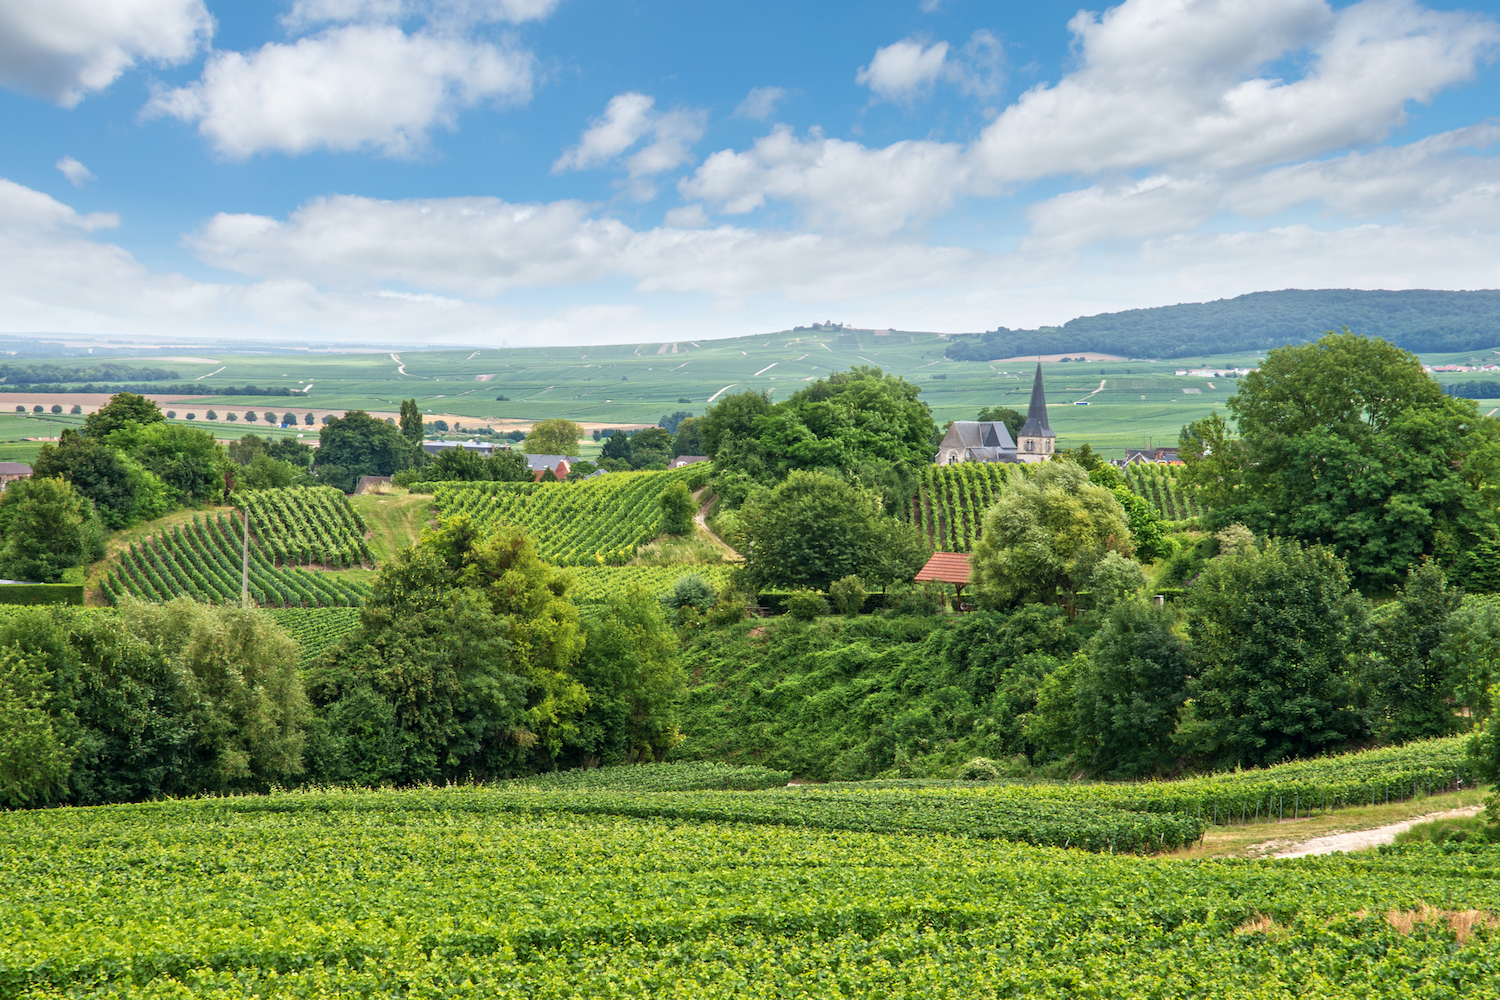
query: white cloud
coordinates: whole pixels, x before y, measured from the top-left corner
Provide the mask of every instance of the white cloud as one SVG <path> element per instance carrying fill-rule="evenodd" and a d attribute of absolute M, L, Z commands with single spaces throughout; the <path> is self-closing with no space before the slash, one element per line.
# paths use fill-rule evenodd
<path fill-rule="evenodd" d="M 878 49 L 867 67 L 861 67 L 856 74 L 856 83 L 868 87 L 876 97 L 896 103 L 909 104 L 930 92 L 933 85 L 944 73 L 949 44 L 943 40 L 926 47 L 918 40 L 906 39 Z"/>
<path fill-rule="evenodd" d="M 1240 169 L 1311 157 L 1352 144 L 1379 141 L 1404 120 L 1408 102 L 1430 100 L 1440 89 L 1472 78 L 1478 63 L 1494 54 L 1500 35 L 1493 21 L 1470 14 L 1430 11 L 1400 0 L 1367 0 L 1334 13 L 1323 0 L 1129 0 L 1099 17 L 1083 11 L 1070 22 L 1080 53 L 1081 68 L 1052 86 L 1039 85 L 1022 96 L 985 129 L 975 151 L 989 177 L 1010 183 L 1061 174 L 1090 174 L 1158 165 L 1184 169 Z M 1262 74 L 1267 63 L 1307 51 L 1310 66 L 1301 78 L 1288 81 Z"/>
<path fill-rule="evenodd" d="M 75 187 L 82 187 L 86 182 L 96 179 L 90 170 L 79 161 L 70 155 L 65 155 L 54 164 L 55 168 L 59 170 Z"/>
<path fill-rule="evenodd" d="M 593 121 L 581 135 L 578 144 L 565 151 L 552 166 L 553 173 L 599 167 L 612 162 L 648 135 L 653 135 L 654 141 L 636 152 L 626 162 L 630 177 L 641 178 L 667 172 L 691 160 L 691 147 L 703 134 L 707 116 L 704 111 L 678 109 L 663 114 L 654 111 L 654 98 L 634 91 L 612 97 L 603 115 Z"/>
<path fill-rule="evenodd" d="M 296 0 L 288 13 L 282 16 L 281 21 L 289 30 L 303 30 L 316 25 L 351 23 L 398 23 L 413 19 L 453 27 L 492 22 L 517 24 L 548 17 L 561 0 Z"/>
<path fill-rule="evenodd" d="M 735 110 L 734 116 L 762 120 L 767 118 L 775 112 L 777 106 L 787 95 L 787 91 L 779 86 L 753 88 Z"/>
<path fill-rule="evenodd" d="M 0 84 L 44 97 L 72 108 L 90 92 L 103 90 L 126 71 L 142 61 L 165 65 L 179 64 L 194 56 L 213 34 L 214 22 L 201 0 L 45 0 L 0 0 Z"/>
<path fill-rule="evenodd" d="M 146 111 L 195 123 L 221 154 L 237 159 L 270 149 L 296 155 L 320 147 L 341 151 L 374 147 L 392 156 L 410 155 L 425 148 L 432 127 L 453 127 L 458 109 L 484 101 L 522 103 L 531 96 L 534 58 L 528 53 L 491 44 L 423 34 L 407 35 L 395 26 L 357 25 L 337 28 L 288 44 L 271 43 L 247 55 L 236 52 L 214 53 L 205 67 L 201 80 L 191 86 L 158 93 Z"/>
<path fill-rule="evenodd" d="M 741 153 L 727 150 L 714 153 L 678 188 L 688 198 L 706 201 L 731 214 L 744 214 L 759 208 L 769 199 L 787 200 L 802 208 L 810 225 L 870 233 L 890 233 L 946 209 L 969 184 L 968 168 L 960 147 L 953 144 L 906 140 L 875 151 L 853 142 L 827 138 L 815 130 L 802 140 L 787 127 L 780 126 L 758 141 L 751 150 Z"/>
<path fill-rule="evenodd" d="M 710 223 L 710 219 L 701 204 L 694 203 L 669 210 L 665 213 L 664 219 L 665 225 L 669 228 L 686 229 L 697 229 L 707 227 Z"/>

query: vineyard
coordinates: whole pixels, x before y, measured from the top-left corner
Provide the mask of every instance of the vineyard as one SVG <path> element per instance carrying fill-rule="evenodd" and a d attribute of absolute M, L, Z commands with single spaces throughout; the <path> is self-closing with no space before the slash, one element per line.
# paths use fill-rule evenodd
<path fill-rule="evenodd" d="M 657 596 L 665 595 L 682 576 L 697 575 L 721 593 L 728 585 L 732 567 L 727 565 L 684 565 L 659 567 L 627 566 L 582 566 L 567 571 L 574 581 L 574 586 L 568 593 L 569 598 L 578 603 L 593 603 L 602 601 L 612 594 L 617 594 L 630 587 L 640 587 Z"/>
<path fill-rule="evenodd" d="M 336 643 L 359 626 L 360 614 L 358 607 L 323 607 L 319 608 L 269 608 L 267 614 L 298 643 L 302 651 L 302 662 L 306 662 Z"/>
<path fill-rule="evenodd" d="M 435 498 L 442 516 L 467 515 L 485 532 L 507 525 L 520 527 L 533 539 L 541 557 L 559 566 L 621 565 L 659 534 L 663 518 L 658 499 L 668 485 L 703 475 L 703 469 L 691 467 L 667 472 L 615 473 L 571 483 L 518 483 L 484 482 L 446 483 L 436 485 Z"/>
<path fill-rule="evenodd" d="M 947 552 L 969 552 L 980 535 L 982 515 L 998 498 L 1010 476 L 1022 474 L 1015 465 L 968 462 L 954 465 L 924 467 L 920 486 L 909 507 L 909 521 L 926 535 L 935 550 Z"/>
<path fill-rule="evenodd" d="M 201 517 L 195 514 L 190 524 L 174 526 L 170 532 L 158 534 L 128 547 L 119 557 L 118 565 L 103 578 L 100 587 L 106 599 L 113 604 L 124 594 L 151 601 L 166 601 L 183 595 L 208 603 L 239 600 L 241 594 L 242 548 L 242 521 L 220 514 Z M 350 607 L 362 604 L 369 588 L 328 574 L 297 568 L 278 568 L 265 554 L 259 541 L 252 537 L 249 564 L 249 587 L 252 598 L 263 607 Z"/>
<path fill-rule="evenodd" d="M 1164 520 L 1177 521 L 1200 516 L 1202 509 L 1196 498 L 1178 483 L 1176 467 L 1147 463 L 1131 463 L 1125 470 L 1127 484 L 1133 491 L 1150 502 Z"/>
<path fill-rule="evenodd" d="M 373 791 L 316 791 L 0 813 L 0 992 L 6 997 L 476 997 L 1042 997 L 1134 1000 L 1169 997 L 1493 997 L 1500 933 L 1500 846 L 1420 844 L 1292 861 L 1190 860 L 1169 853 L 1203 828 L 1195 816 L 1129 811 L 1089 797 L 1105 786 L 1041 785 L 1059 798 L 1036 797 L 1021 787 L 782 787 L 785 773 L 720 765 L 634 767 L 553 775 L 498 785 Z M 1404 781 L 1413 760 L 1400 755 L 1323 761 L 1324 777 L 1361 771 L 1368 782 Z"/>
<path fill-rule="evenodd" d="M 244 492 L 240 496 L 244 509 L 249 512 L 251 529 L 262 551 L 282 566 L 318 563 L 328 568 L 344 568 L 375 563 L 365 540 L 367 526 L 342 492 L 330 486 Z"/>

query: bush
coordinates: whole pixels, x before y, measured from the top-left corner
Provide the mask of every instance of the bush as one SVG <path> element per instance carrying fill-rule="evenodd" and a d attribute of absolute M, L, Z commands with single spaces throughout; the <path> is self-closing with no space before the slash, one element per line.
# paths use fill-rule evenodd
<path fill-rule="evenodd" d="M 693 533 L 694 521 L 697 505 L 686 483 L 679 481 L 673 483 L 660 495 L 659 502 L 663 512 L 662 530 L 664 534 L 681 536 Z"/>
<path fill-rule="evenodd" d="M 964 764 L 959 770 L 958 777 L 964 780 L 979 781 L 997 780 L 1000 776 L 1000 771 L 995 761 L 985 757 L 977 757 Z"/>
<path fill-rule="evenodd" d="M 687 574 L 680 577 L 675 581 L 671 591 L 663 597 L 663 602 L 668 608 L 677 609 L 688 606 L 704 611 L 714 606 L 717 601 L 717 593 L 713 586 L 696 574 Z"/>
<path fill-rule="evenodd" d="M 853 617 L 861 614 L 868 593 L 858 575 L 850 575 L 837 580 L 830 586 L 829 595 L 834 606 L 843 615 Z"/>
<path fill-rule="evenodd" d="M 798 620 L 809 621 L 828 614 L 830 610 L 827 600 L 817 591 L 805 588 L 793 591 L 787 595 L 783 605 L 786 613 Z"/>
<path fill-rule="evenodd" d="M 893 588 L 889 602 L 889 610 L 892 615 L 899 616 L 929 617 L 937 614 L 940 606 L 936 593 L 928 586 L 909 585 L 899 589 Z"/>

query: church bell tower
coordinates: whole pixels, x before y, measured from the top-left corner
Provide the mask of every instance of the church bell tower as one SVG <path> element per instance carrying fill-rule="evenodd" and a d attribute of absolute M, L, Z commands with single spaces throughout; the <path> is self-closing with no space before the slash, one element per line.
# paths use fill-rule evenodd
<path fill-rule="evenodd" d="M 1047 415 L 1041 362 L 1037 366 L 1026 422 L 1017 437 L 1017 462 L 1041 462 L 1049 460 L 1054 450 L 1055 435 L 1050 428 Z"/>

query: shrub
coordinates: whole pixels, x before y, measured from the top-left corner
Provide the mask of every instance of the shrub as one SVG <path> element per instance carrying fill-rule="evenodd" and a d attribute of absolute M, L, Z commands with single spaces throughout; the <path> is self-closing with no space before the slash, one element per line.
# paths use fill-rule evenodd
<path fill-rule="evenodd" d="M 862 581 L 857 575 L 849 575 L 838 580 L 830 586 L 829 595 L 834 606 L 841 614 L 851 617 L 857 616 L 862 612 L 867 593 Z"/>
<path fill-rule="evenodd" d="M 937 614 L 940 606 L 937 596 L 933 590 L 925 586 L 910 585 L 899 590 L 893 588 L 893 595 L 890 601 L 890 613 L 897 616 L 929 617 Z"/>
<path fill-rule="evenodd" d="M 804 588 L 790 592 L 784 602 L 785 612 L 797 620 L 810 621 L 829 613 L 830 609 L 827 601 L 819 591 Z"/>
<path fill-rule="evenodd" d="M 704 612 L 716 604 L 718 595 L 714 587 L 701 577 L 695 574 L 686 574 L 676 580 L 670 592 L 663 597 L 663 602 L 668 608 L 677 609 L 692 607 Z"/>
<path fill-rule="evenodd" d="M 658 499 L 663 512 L 662 532 L 671 535 L 687 535 L 693 533 L 694 521 L 697 505 L 687 484 L 678 480 L 664 490 Z"/>
<path fill-rule="evenodd" d="M 1000 776 L 1000 771 L 995 761 L 985 757 L 977 757 L 964 764 L 959 770 L 958 776 L 963 780 L 982 781 L 997 780 Z"/>

